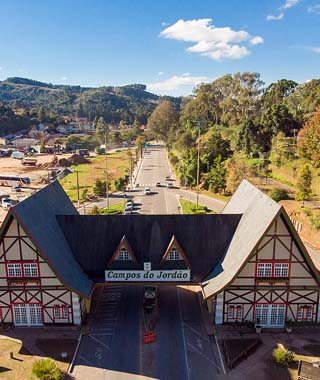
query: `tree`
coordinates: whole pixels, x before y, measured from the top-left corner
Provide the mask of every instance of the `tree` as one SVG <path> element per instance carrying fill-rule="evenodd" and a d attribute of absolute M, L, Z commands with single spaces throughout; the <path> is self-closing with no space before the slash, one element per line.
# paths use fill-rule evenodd
<path fill-rule="evenodd" d="M 156 108 L 153 112 L 148 120 L 148 126 L 153 132 L 157 138 L 167 142 L 168 137 L 171 129 L 175 128 L 177 124 L 178 120 L 178 116 L 176 111 L 173 106 L 172 102 L 168 101 L 162 101 Z"/>
<path fill-rule="evenodd" d="M 90 215 L 100 215 L 100 212 L 98 207 L 97 206 L 93 206 L 92 209 L 87 213 Z"/>
<path fill-rule="evenodd" d="M 235 153 L 233 157 L 228 160 L 226 164 L 226 190 L 232 194 L 237 188 L 243 179 L 247 177 L 249 173 L 249 168 L 246 162 L 246 156 L 242 153 Z"/>
<path fill-rule="evenodd" d="M 304 206 L 304 201 L 309 198 L 312 192 L 311 188 L 312 180 L 312 172 L 309 164 L 304 164 L 300 170 L 298 174 L 297 183 L 298 192 L 296 194 L 296 200 L 299 201 L 303 201 L 302 206 Z"/>
<path fill-rule="evenodd" d="M 102 197 L 106 196 L 106 181 L 97 179 L 99 180 L 96 180 L 93 186 L 93 191 L 94 195 L 99 196 L 97 197 Z"/>
<path fill-rule="evenodd" d="M 103 144 L 107 141 L 106 140 L 108 141 L 109 135 L 109 130 L 108 126 L 105 122 L 104 118 L 103 117 L 99 117 L 95 125 L 96 131 L 96 135 L 102 145 Z"/>
<path fill-rule="evenodd" d="M 318 167 L 320 164 L 320 105 L 316 111 L 306 123 L 303 128 L 299 132 L 297 141 L 298 151 L 299 155 L 304 158 L 310 161 L 314 161 Z"/>
<path fill-rule="evenodd" d="M 80 199 L 81 197 L 81 202 L 83 202 L 87 201 L 88 193 L 88 189 L 86 188 L 82 190 L 81 196 Z"/>
<path fill-rule="evenodd" d="M 121 191 L 125 190 L 126 186 L 126 179 L 122 177 L 115 179 L 114 182 L 115 189 L 118 191 Z"/>
<path fill-rule="evenodd" d="M 46 114 L 45 110 L 43 106 L 41 106 L 38 112 L 38 120 L 42 123 L 44 123 L 46 120 Z"/>
<path fill-rule="evenodd" d="M 209 190 L 213 191 L 215 193 L 221 193 L 225 191 L 226 187 L 226 171 L 222 162 L 221 161 L 221 157 L 220 155 L 214 160 L 214 164 L 211 168 L 210 172 L 207 174 L 206 179 L 207 184 L 209 188 Z"/>
<path fill-rule="evenodd" d="M 135 143 L 138 150 L 139 152 L 140 150 L 140 157 L 142 157 L 143 148 L 145 145 L 145 140 L 144 136 L 140 135 L 141 136 L 138 136 Z"/>

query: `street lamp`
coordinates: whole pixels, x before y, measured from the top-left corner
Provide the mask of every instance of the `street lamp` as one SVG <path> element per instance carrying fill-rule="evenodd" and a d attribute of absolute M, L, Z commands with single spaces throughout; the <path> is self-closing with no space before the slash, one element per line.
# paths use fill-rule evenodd
<path fill-rule="evenodd" d="M 196 203 L 196 207 L 198 210 L 199 196 L 199 186 L 200 168 L 200 137 L 201 129 L 204 123 L 203 121 L 199 121 L 197 122 L 198 132 L 198 149 L 197 166 L 197 190 Z"/>

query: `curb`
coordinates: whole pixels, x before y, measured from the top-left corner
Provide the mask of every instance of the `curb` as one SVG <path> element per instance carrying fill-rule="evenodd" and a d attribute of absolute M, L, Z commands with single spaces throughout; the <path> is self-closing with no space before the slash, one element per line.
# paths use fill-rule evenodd
<path fill-rule="evenodd" d="M 70 374 L 73 372 L 74 366 L 75 361 L 78 353 L 81 342 L 82 342 L 83 334 L 81 333 L 78 339 L 78 341 L 75 352 L 74 353 L 72 360 L 68 368 L 67 373 Z"/>

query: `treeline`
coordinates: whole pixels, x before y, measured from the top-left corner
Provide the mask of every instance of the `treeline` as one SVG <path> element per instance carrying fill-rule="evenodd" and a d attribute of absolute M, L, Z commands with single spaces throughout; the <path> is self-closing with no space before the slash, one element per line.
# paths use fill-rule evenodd
<path fill-rule="evenodd" d="M 12 77 L 0 82 L 0 101 L 5 102 L 14 109 L 23 109 L 28 112 L 35 113 L 39 112 L 40 108 L 44 108 L 45 112 L 62 116 L 75 116 L 83 118 L 88 118 L 91 122 L 96 116 L 103 117 L 107 123 L 119 123 L 121 120 L 126 123 L 132 124 L 136 118 L 140 124 L 146 124 L 148 119 L 160 100 L 164 99 L 168 99 L 174 103 L 178 110 L 180 106 L 180 98 L 160 97 L 146 91 L 146 86 L 141 84 L 137 84 L 115 87 L 111 86 L 107 86 L 96 88 L 62 85 L 55 85 L 24 78 Z"/>
<path fill-rule="evenodd" d="M 243 178 L 249 176 L 252 171 L 261 177 L 271 175 L 270 163 L 278 167 L 294 160 L 298 179 L 303 168 L 308 171 L 310 178 L 313 168 L 320 167 L 320 110 L 318 109 L 320 102 L 320 80 L 315 79 L 300 85 L 292 80 L 282 79 L 266 87 L 260 77 L 260 73 L 250 72 L 222 76 L 211 83 L 200 85 L 192 96 L 183 100 L 179 113 L 169 101 L 162 102 L 150 116 L 148 124 L 156 137 L 165 141 L 170 152 L 169 157 L 183 185 L 196 186 L 198 143 L 200 143 L 200 169 L 201 187 L 219 193 L 232 193 Z M 311 183 L 307 192 L 302 191 L 298 180 L 296 184 L 300 198 L 306 199 L 311 193 Z"/>

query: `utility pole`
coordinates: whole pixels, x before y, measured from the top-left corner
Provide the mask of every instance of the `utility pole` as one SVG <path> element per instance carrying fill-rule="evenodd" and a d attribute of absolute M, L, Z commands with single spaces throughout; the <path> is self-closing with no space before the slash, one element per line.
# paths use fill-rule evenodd
<path fill-rule="evenodd" d="M 198 127 L 198 149 L 197 166 L 197 184 L 196 207 L 198 210 L 199 196 L 199 186 L 200 168 L 200 135 L 202 123 L 201 121 L 198 121 L 197 125 Z"/>
<path fill-rule="evenodd" d="M 106 190 L 107 206 L 108 211 L 109 209 L 109 186 L 108 169 L 108 165 L 107 148 L 107 126 L 105 126 L 105 131 L 104 129 L 105 135 L 105 163 L 106 181 Z"/>
<path fill-rule="evenodd" d="M 78 173 L 79 175 L 78 171 L 76 171 L 76 175 L 77 187 L 77 205 L 79 209 L 80 207 L 80 197 L 79 182 L 79 177 Z"/>

